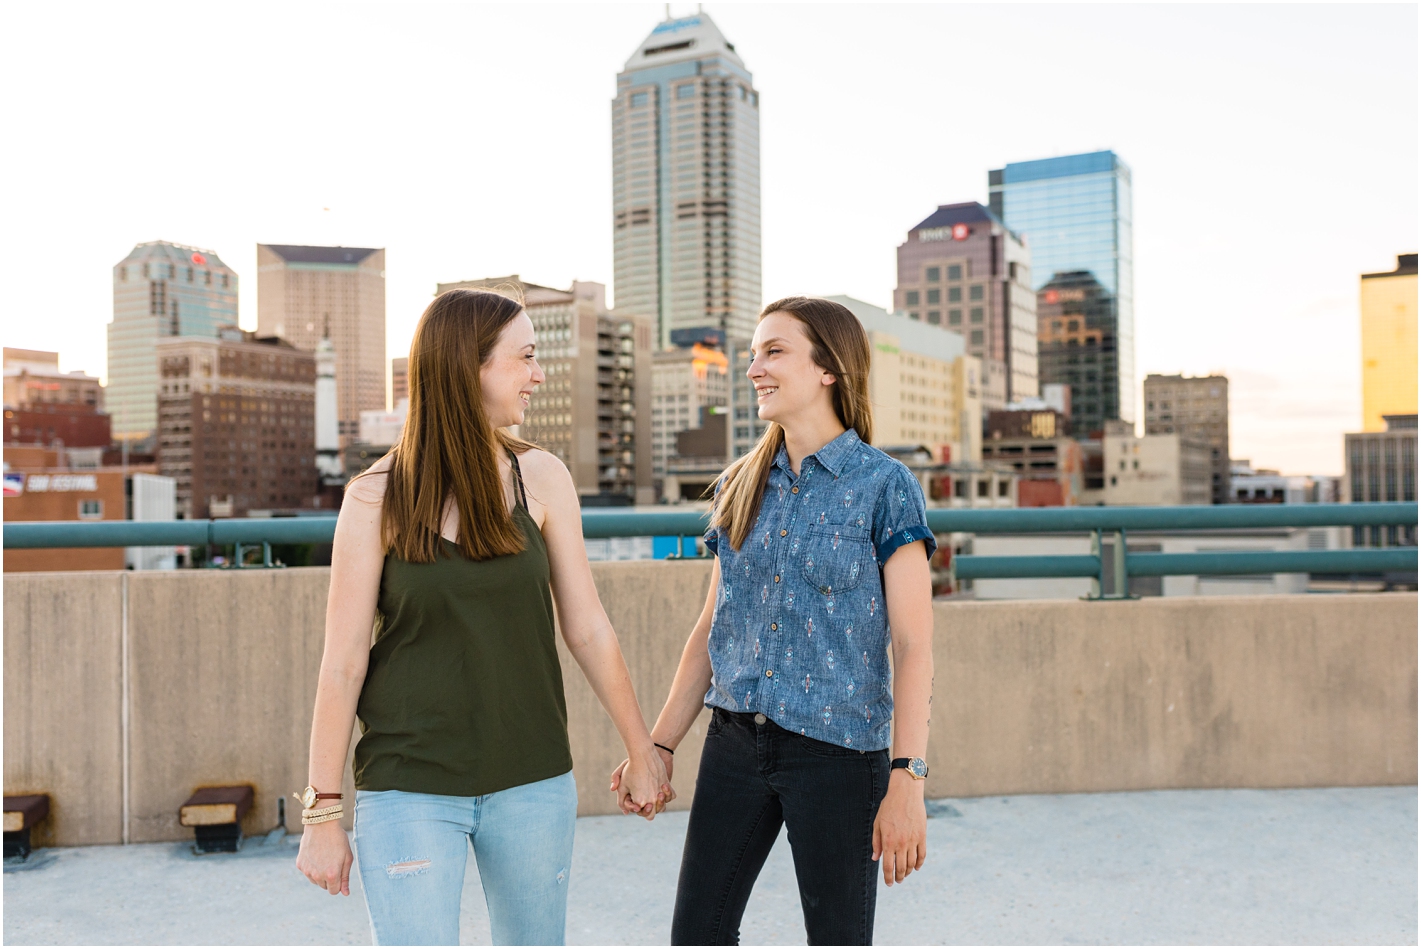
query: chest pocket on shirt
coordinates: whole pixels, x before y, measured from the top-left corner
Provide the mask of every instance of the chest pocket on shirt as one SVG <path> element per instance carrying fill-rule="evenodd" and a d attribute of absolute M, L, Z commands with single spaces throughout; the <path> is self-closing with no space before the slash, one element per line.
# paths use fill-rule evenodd
<path fill-rule="evenodd" d="M 865 574 L 875 566 L 868 530 L 852 525 L 826 525 L 810 527 L 804 550 L 803 574 L 807 582 L 821 594 L 835 594 L 851 589 L 859 583 Z"/>

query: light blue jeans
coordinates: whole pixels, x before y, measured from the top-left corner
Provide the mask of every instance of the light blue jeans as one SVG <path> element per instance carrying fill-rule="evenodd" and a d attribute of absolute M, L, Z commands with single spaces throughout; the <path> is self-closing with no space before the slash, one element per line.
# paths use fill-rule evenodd
<path fill-rule="evenodd" d="M 577 802 L 573 773 L 479 796 L 465 797 L 392 791 L 357 791 L 354 834 L 356 857 L 376 945 L 458 945 L 461 900 L 469 843 L 473 845 L 486 900 L 495 945 L 563 945 Z"/>

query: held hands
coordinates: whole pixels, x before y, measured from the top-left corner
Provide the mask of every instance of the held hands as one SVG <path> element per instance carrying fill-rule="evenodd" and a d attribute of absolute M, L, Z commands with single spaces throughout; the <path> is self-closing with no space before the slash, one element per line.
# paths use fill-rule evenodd
<path fill-rule="evenodd" d="M 882 868 L 885 884 L 891 886 L 896 882 L 902 882 L 912 871 L 921 869 L 926 855 L 926 814 L 922 781 L 915 781 L 905 770 L 897 769 L 891 772 L 889 788 L 875 819 L 873 833 L 873 860 L 882 859 Z"/>
<path fill-rule="evenodd" d="M 617 792 L 619 806 L 624 814 L 636 814 L 650 821 L 677 797 L 670 783 L 673 767 L 672 754 L 653 746 L 652 754 L 643 757 L 636 766 L 627 758 L 614 771 L 611 778 L 610 790 Z"/>
<path fill-rule="evenodd" d="M 313 883 L 326 890 L 332 895 L 349 895 L 349 880 L 353 857 L 348 838 L 339 820 L 304 826 L 296 867 Z"/>

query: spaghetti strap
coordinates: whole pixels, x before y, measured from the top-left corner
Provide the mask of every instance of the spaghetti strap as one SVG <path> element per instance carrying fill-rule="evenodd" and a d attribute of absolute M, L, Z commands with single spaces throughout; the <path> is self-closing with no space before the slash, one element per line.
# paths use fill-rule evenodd
<path fill-rule="evenodd" d="M 526 494 L 526 490 L 521 473 L 521 469 L 516 454 L 510 450 L 509 455 L 515 479 L 516 491 L 516 502 L 527 511 Z"/>

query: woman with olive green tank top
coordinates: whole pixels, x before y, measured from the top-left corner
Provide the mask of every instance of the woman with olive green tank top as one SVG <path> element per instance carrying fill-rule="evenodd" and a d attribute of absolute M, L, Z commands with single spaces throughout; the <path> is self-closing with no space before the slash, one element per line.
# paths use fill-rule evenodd
<path fill-rule="evenodd" d="M 513 513 L 528 542 L 523 552 L 480 562 L 461 558 L 450 541 L 434 563 L 411 563 L 390 552 L 385 559 L 368 670 L 356 712 L 363 732 L 353 759 L 357 790 L 399 790 L 448 795 L 481 795 L 567 773 L 572 767 L 563 684 L 556 647 L 548 558 L 542 534 L 528 512 L 516 456 L 510 455 L 520 494 Z"/>
<path fill-rule="evenodd" d="M 331 894 L 346 894 L 356 854 L 376 944 L 457 944 L 464 873 L 470 842 L 478 860 L 493 940 L 497 944 L 562 944 L 576 805 L 561 668 L 554 638 L 554 601 L 565 643 L 617 726 L 632 762 L 625 775 L 632 802 L 622 808 L 650 819 L 674 796 L 642 718 L 618 644 L 595 591 L 586 559 L 576 489 L 560 460 L 502 431 L 521 422 L 532 391 L 543 382 L 533 327 L 519 302 L 496 292 L 461 289 L 443 293 L 428 307 L 415 333 L 409 358 L 410 409 L 399 445 L 347 488 L 334 540 L 325 645 L 312 727 L 310 772 L 298 869 Z M 355 750 L 355 853 L 338 819 L 344 812 L 338 788 L 356 718 L 362 733 Z"/>

